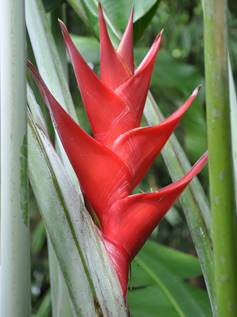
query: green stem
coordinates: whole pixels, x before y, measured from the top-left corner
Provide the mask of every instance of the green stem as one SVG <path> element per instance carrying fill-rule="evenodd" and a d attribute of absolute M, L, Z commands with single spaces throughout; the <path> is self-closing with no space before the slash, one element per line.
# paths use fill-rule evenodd
<path fill-rule="evenodd" d="M 233 169 L 231 157 L 230 113 L 229 100 L 227 49 L 227 5 L 225 0 L 203 0 L 204 18 L 205 60 L 207 113 L 208 135 L 209 163 L 210 191 L 212 214 L 212 228 L 214 255 L 214 272 L 216 299 L 217 317 L 233 317 L 237 315 L 237 231 L 235 209 L 234 187 L 233 182 Z"/>
<path fill-rule="evenodd" d="M 27 172 L 26 115 L 25 69 L 25 32 L 24 9 L 24 0 L 5 0 L 1 2 L 2 35 L 1 48 L 1 186 L 1 285 L 1 293 L 0 316 L 17 317 L 30 316 L 30 247 L 29 232 L 28 209 Z"/>

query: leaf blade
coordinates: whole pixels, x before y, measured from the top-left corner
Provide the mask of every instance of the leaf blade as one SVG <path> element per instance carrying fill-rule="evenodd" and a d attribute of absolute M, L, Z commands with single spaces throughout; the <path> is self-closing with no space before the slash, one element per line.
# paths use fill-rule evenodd
<path fill-rule="evenodd" d="M 164 262 L 164 257 L 161 261 L 160 255 L 160 251 L 159 247 L 156 243 L 152 242 L 148 242 L 143 249 L 138 255 L 135 259 L 135 261 L 146 274 L 150 277 L 153 282 L 162 292 L 168 300 L 178 316 L 182 317 L 187 316 L 206 316 L 207 312 L 206 313 L 205 308 L 201 307 L 195 297 L 191 295 L 189 291 L 186 287 L 187 284 L 183 282 L 182 278 L 179 277 L 173 272 L 172 267 L 166 266 L 167 262 Z M 175 261 L 175 256 L 181 255 L 177 253 L 172 255 L 174 256 L 173 261 Z"/>
<path fill-rule="evenodd" d="M 92 286 L 92 292 L 96 297 L 103 313 L 107 316 L 127 316 L 127 309 L 123 299 L 122 291 L 117 276 L 113 269 L 104 245 L 99 234 L 83 204 L 81 194 L 72 183 L 56 153 L 44 134 L 35 126 L 35 135 L 29 133 L 29 147 L 30 163 L 29 165 L 30 175 L 33 180 L 33 189 L 39 205 L 43 217 L 48 226 L 46 225 L 63 273 L 68 286 L 72 301 L 77 310 L 77 314 L 79 314 L 81 305 L 85 310 L 84 306 L 93 307 L 95 303 L 89 290 Z M 46 173 L 47 175 L 44 185 L 38 181 Z M 86 316 L 96 316 L 95 309 L 89 312 Z M 60 242 L 62 238 L 67 245 L 63 250 Z M 74 278 L 82 274 L 81 282 Z M 86 299 L 80 295 L 80 291 L 86 293 Z M 70 254 L 74 254 L 72 262 Z M 58 221 L 57 227 L 53 222 Z M 82 280 L 83 279 L 85 283 L 85 290 Z M 62 204 L 61 209 L 58 200 Z M 67 256 L 65 250 L 70 253 Z M 76 209 L 81 212 L 75 212 Z M 79 289 L 83 285 L 82 290 Z M 53 191 L 54 194 L 49 194 Z"/>
<path fill-rule="evenodd" d="M 79 316 L 84 314 L 89 316 L 91 313 L 95 314 L 95 307 L 93 310 L 93 299 L 91 295 L 89 284 L 86 276 L 82 268 L 81 260 L 78 252 L 74 238 L 70 230 L 65 214 L 65 205 L 60 191 L 54 186 L 55 176 L 42 151 L 42 142 L 36 134 L 36 129 L 31 121 L 28 126 L 29 161 L 30 181 L 45 223 L 45 226 L 51 238 L 57 256 L 61 265 L 61 269 L 64 274 L 65 278 L 70 286 L 69 290 L 76 314 Z M 73 276 L 79 276 L 84 286 L 84 291 L 82 292 L 78 283 Z M 82 306 L 87 297 L 88 304 L 85 308 Z M 62 248 L 61 239 L 58 238 L 61 237 L 64 245 L 64 249 Z M 56 226 L 52 224 L 59 222 L 59 218 L 61 222 Z M 47 177 L 41 177 L 42 173 L 47 175 Z M 52 194 L 48 196 L 47 192 Z M 40 183 L 37 181 L 41 179 Z M 69 262 L 66 258 L 70 259 Z"/>

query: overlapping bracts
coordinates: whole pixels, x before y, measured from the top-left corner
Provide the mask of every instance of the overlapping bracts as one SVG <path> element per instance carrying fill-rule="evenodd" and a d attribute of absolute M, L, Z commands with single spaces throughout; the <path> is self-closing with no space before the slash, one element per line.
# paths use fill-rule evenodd
<path fill-rule="evenodd" d="M 200 89 L 196 88 L 184 104 L 174 113 L 158 125 L 151 127 L 139 127 L 157 54 L 159 49 L 162 36 L 162 32 L 158 34 L 151 48 L 138 68 L 134 69 L 133 44 L 133 11 L 129 19 L 127 27 L 117 50 L 113 46 L 109 37 L 101 6 L 99 5 L 100 47 L 100 76 L 99 78 L 87 64 L 75 46 L 63 22 L 60 23 L 65 42 L 74 70 L 80 92 L 91 126 L 93 137 L 87 134 L 63 109 L 51 93 L 34 67 L 29 63 L 30 68 L 49 110 L 63 145 L 80 182 L 86 201 L 98 218 L 103 238 L 124 292 L 126 294 L 129 264 L 159 222 L 188 184 L 201 170 L 207 161 L 206 153 L 182 179 L 156 192 L 132 195 L 133 188 L 141 181 L 166 142 L 197 95 Z"/>

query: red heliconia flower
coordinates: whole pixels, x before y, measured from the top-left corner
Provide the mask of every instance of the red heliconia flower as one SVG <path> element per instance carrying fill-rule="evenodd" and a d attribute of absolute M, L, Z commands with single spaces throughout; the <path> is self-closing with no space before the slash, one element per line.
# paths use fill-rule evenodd
<path fill-rule="evenodd" d="M 125 296 L 126 295 L 129 265 L 132 260 L 159 222 L 188 184 L 201 170 L 207 161 L 207 153 L 203 156 L 183 178 L 156 192 L 131 195 L 132 191 L 144 176 L 166 142 L 197 95 L 198 87 L 183 105 L 174 113 L 158 125 L 150 127 L 139 127 L 156 57 L 161 42 L 162 32 L 158 35 L 146 56 L 138 68 L 134 69 L 133 48 L 133 11 L 129 19 L 127 27 L 117 50 L 113 47 L 108 34 L 101 6 L 99 5 L 100 45 L 100 77 L 97 76 L 87 64 L 75 46 L 64 24 L 60 22 L 61 28 L 74 70 L 82 99 L 86 109 L 91 126 L 94 138 L 87 134 L 63 109 L 51 93 L 32 64 L 28 64 L 30 68 L 48 107 L 64 148 L 79 179 L 86 201 L 99 220 L 99 227 L 107 249 L 121 284 Z"/>

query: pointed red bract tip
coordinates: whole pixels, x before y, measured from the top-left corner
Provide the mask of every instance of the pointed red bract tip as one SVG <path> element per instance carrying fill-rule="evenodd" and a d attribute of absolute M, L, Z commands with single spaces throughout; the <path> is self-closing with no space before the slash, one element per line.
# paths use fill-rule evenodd
<path fill-rule="evenodd" d="M 143 71 L 143 70 L 151 64 L 152 66 L 155 61 L 156 56 L 158 52 L 161 42 L 163 33 L 163 29 L 156 37 L 151 47 L 146 55 L 135 72 L 136 74 Z"/>
<path fill-rule="evenodd" d="M 134 116 L 124 101 L 116 94 L 104 84 L 99 79 L 85 61 L 75 46 L 70 36 L 64 23 L 60 22 L 65 41 L 72 63 L 83 102 L 90 122 L 94 137 L 99 141 L 108 145 L 112 143 L 116 138 L 119 135 L 135 127 L 134 120 Z"/>
<path fill-rule="evenodd" d="M 159 34 L 155 40 L 146 56 L 143 60 L 140 65 L 136 70 L 133 76 L 129 79 L 123 84 L 116 89 L 116 93 L 129 105 L 130 109 L 134 114 L 136 122 L 136 126 L 139 126 L 141 119 L 146 99 L 148 91 L 150 84 L 152 74 L 156 58 L 161 42 L 162 34 Z"/>
<path fill-rule="evenodd" d="M 85 132 L 64 110 L 53 96 L 49 90 L 33 65 L 29 63 L 33 76 L 40 90 L 45 102 L 50 110 L 51 116 L 65 150 L 82 186 L 83 191 L 86 197 L 90 202 L 97 215 L 101 222 L 103 222 L 103 214 L 109 207 L 114 202 L 120 197 L 126 197 L 130 191 L 130 174 L 125 164 L 111 151 L 106 147 L 96 141 Z M 102 181 L 103 186 L 100 185 Z"/>
<path fill-rule="evenodd" d="M 207 152 L 205 153 L 186 175 L 179 180 L 163 188 L 157 192 L 151 193 L 145 193 L 133 195 L 118 201 L 112 208 L 110 212 L 114 217 L 109 218 L 104 229 L 104 234 L 106 238 L 125 249 L 130 257 L 130 262 L 137 253 L 162 218 L 170 208 L 189 183 L 202 169 L 206 163 L 208 158 Z"/>
<path fill-rule="evenodd" d="M 111 42 L 108 32 L 103 12 L 101 5 L 99 5 L 99 17 L 100 39 L 100 77 L 101 81 L 105 83 L 109 88 L 114 89 L 116 88 L 128 79 L 132 75 L 127 65 L 123 63 L 119 55 L 114 48 Z"/>
<path fill-rule="evenodd" d="M 134 62 L 133 43 L 133 22 L 134 12 L 134 8 L 132 8 L 131 12 L 126 29 L 123 35 L 118 48 L 117 51 L 123 61 L 127 66 L 132 74 L 134 73 Z"/>
<path fill-rule="evenodd" d="M 137 128 L 129 131 L 121 135 L 114 143 L 112 149 L 123 161 L 128 167 L 132 176 L 132 188 L 135 188 L 145 175 L 152 164 L 154 160 L 161 150 L 187 110 L 189 109 L 197 95 L 199 90 L 195 89 L 191 96 L 187 100 L 180 108 L 157 126 L 149 127 Z"/>
<path fill-rule="evenodd" d="M 192 93 L 193 96 L 197 96 L 199 93 L 202 87 L 202 85 L 198 85 L 194 90 Z"/>

